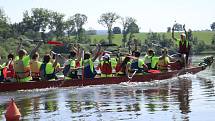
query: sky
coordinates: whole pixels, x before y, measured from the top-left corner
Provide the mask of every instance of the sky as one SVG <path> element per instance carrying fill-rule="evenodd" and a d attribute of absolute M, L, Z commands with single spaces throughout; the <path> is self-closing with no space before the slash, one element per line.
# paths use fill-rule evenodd
<path fill-rule="evenodd" d="M 81 13 L 87 15 L 88 21 L 85 26 L 85 29 L 92 28 L 98 30 L 105 30 L 106 28 L 101 25 L 97 22 L 102 13 L 114 12 L 123 17 L 132 17 L 136 19 L 137 23 L 140 28 L 140 31 L 145 32 L 151 31 L 156 32 L 163 32 L 167 31 L 167 27 L 172 26 L 175 22 L 182 24 L 186 24 L 186 28 L 189 28 L 193 30 L 199 30 L 210 29 L 210 24 L 215 21 L 215 0 L 0 0 L 0 8 L 3 8 L 6 14 L 10 19 L 11 23 L 18 22 L 22 21 L 23 15 L 24 10 L 30 10 L 33 8 L 44 8 L 65 14 L 67 18 L 77 13 Z M 112 26 L 117 26 L 121 27 L 120 20 Z"/>

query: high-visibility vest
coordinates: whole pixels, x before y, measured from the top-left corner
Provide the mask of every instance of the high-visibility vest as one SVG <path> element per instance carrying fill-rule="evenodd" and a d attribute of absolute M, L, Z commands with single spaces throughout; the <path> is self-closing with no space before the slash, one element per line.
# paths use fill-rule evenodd
<path fill-rule="evenodd" d="M 144 69 L 143 68 L 144 61 L 141 59 L 136 59 L 138 60 L 134 60 L 131 64 L 131 70 L 133 70 L 137 69 L 137 73 L 143 72 Z"/>

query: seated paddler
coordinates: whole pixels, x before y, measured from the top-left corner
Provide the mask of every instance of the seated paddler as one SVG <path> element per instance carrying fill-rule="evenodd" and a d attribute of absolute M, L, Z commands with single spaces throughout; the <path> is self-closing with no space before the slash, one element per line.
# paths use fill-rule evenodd
<path fill-rule="evenodd" d="M 15 77 L 18 82 L 27 82 L 31 80 L 32 80 L 30 69 L 30 61 L 32 57 L 36 52 L 40 46 L 41 46 L 43 42 L 41 41 L 39 42 L 35 48 L 31 51 L 29 55 L 28 55 L 26 50 L 22 49 L 20 49 L 22 44 L 22 38 L 21 41 L 18 47 L 17 51 L 18 55 L 15 59 L 14 65 Z"/>
<path fill-rule="evenodd" d="M 80 67 L 78 65 L 78 61 L 79 61 L 76 56 L 77 55 L 75 51 L 70 51 L 69 58 L 64 64 L 63 71 L 63 72 L 65 79 L 72 79 L 70 78 L 77 79 L 78 77 L 78 69 L 80 69 Z"/>
<path fill-rule="evenodd" d="M 110 58 L 110 54 L 106 53 L 102 56 L 102 60 L 101 58 L 100 62 L 98 66 L 101 72 L 101 77 L 112 77 L 113 76 L 112 72 L 115 67 L 115 63 L 117 62 L 113 61 L 115 60 Z"/>
<path fill-rule="evenodd" d="M 93 79 L 96 75 L 97 73 L 94 66 L 94 62 L 100 54 L 99 54 L 101 50 L 101 46 L 99 45 L 97 45 L 96 48 L 96 52 L 94 52 L 94 56 L 92 58 L 92 54 L 88 52 L 84 53 L 83 61 L 80 62 L 82 63 L 80 63 L 82 67 L 83 71 L 84 70 L 82 74 L 84 75 L 81 75 L 85 78 L 89 78 Z"/>
<path fill-rule="evenodd" d="M 31 72 L 32 80 L 37 81 L 41 80 L 40 79 L 40 67 L 42 63 L 42 62 L 39 61 L 39 54 L 37 51 L 32 57 L 30 63 L 30 68 Z"/>
<path fill-rule="evenodd" d="M 56 72 L 56 70 L 55 70 L 58 63 L 59 57 L 59 55 L 55 53 L 52 53 L 56 55 L 55 56 L 56 58 L 54 62 L 51 61 L 51 57 L 50 54 L 48 54 L 44 55 L 43 60 L 43 62 L 40 67 L 40 74 L 41 80 L 46 81 L 50 80 L 54 80 L 57 79 Z"/>
<path fill-rule="evenodd" d="M 137 75 L 139 73 L 140 74 L 148 71 L 148 68 L 146 64 L 144 64 L 144 60 L 142 59 L 140 59 L 140 52 L 136 51 L 134 53 L 134 57 L 131 63 L 131 72 L 132 72 L 136 71 Z"/>
<path fill-rule="evenodd" d="M 170 58 L 168 54 L 168 50 L 169 49 L 166 48 L 162 49 L 162 53 L 161 51 L 162 54 L 159 58 L 158 65 L 157 65 L 159 70 L 162 72 L 167 72 L 170 66 L 169 67 L 170 62 Z"/>

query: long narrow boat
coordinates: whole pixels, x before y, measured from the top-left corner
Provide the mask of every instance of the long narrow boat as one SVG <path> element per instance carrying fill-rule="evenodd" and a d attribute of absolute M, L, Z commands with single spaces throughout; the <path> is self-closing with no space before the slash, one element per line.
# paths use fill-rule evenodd
<path fill-rule="evenodd" d="M 48 88 L 55 87 L 61 87 L 80 86 L 96 85 L 113 84 L 118 84 L 124 82 L 147 82 L 155 80 L 162 80 L 172 78 L 176 76 L 181 75 L 188 73 L 194 74 L 204 70 L 207 66 L 203 65 L 202 66 L 192 67 L 180 70 L 176 70 L 168 72 L 162 73 L 152 73 L 141 75 L 135 75 L 132 79 L 128 80 L 130 79 L 126 76 L 119 77 L 101 78 L 87 79 L 83 80 L 79 79 L 61 80 L 49 81 L 34 81 L 23 83 L 17 83 L 19 82 L 11 83 L 0 83 L 0 92 L 9 91 L 25 90 L 34 89 Z"/>

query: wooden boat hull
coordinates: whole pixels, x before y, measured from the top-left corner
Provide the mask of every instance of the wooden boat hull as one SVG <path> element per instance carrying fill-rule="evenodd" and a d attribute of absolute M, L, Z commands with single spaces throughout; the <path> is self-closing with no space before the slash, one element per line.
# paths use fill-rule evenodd
<path fill-rule="evenodd" d="M 118 77 L 103 78 L 87 79 L 83 80 L 77 79 L 64 80 L 46 81 L 35 81 L 23 83 L 17 83 L 19 82 L 11 83 L 0 83 L 0 92 L 9 91 L 23 90 L 36 89 L 46 88 L 57 87 L 61 87 L 80 86 L 96 85 L 113 84 L 118 84 L 122 82 L 129 82 L 127 81 L 134 82 L 147 82 L 155 80 L 161 80 L 168 79 L 174 77 L 178 75 L 182 75 L 186 73 L 190 73 L 194 74 L 199 72 L 205 69 L 205 67 L 204 66 L 200 66 L 198 67 L 194 67 L 182 70 L 177 70 L 169 72 L 161 73 L 153 73 L 142 75 L 136 75 L 130 80 L 126 77 L 128 76 Z"/>

